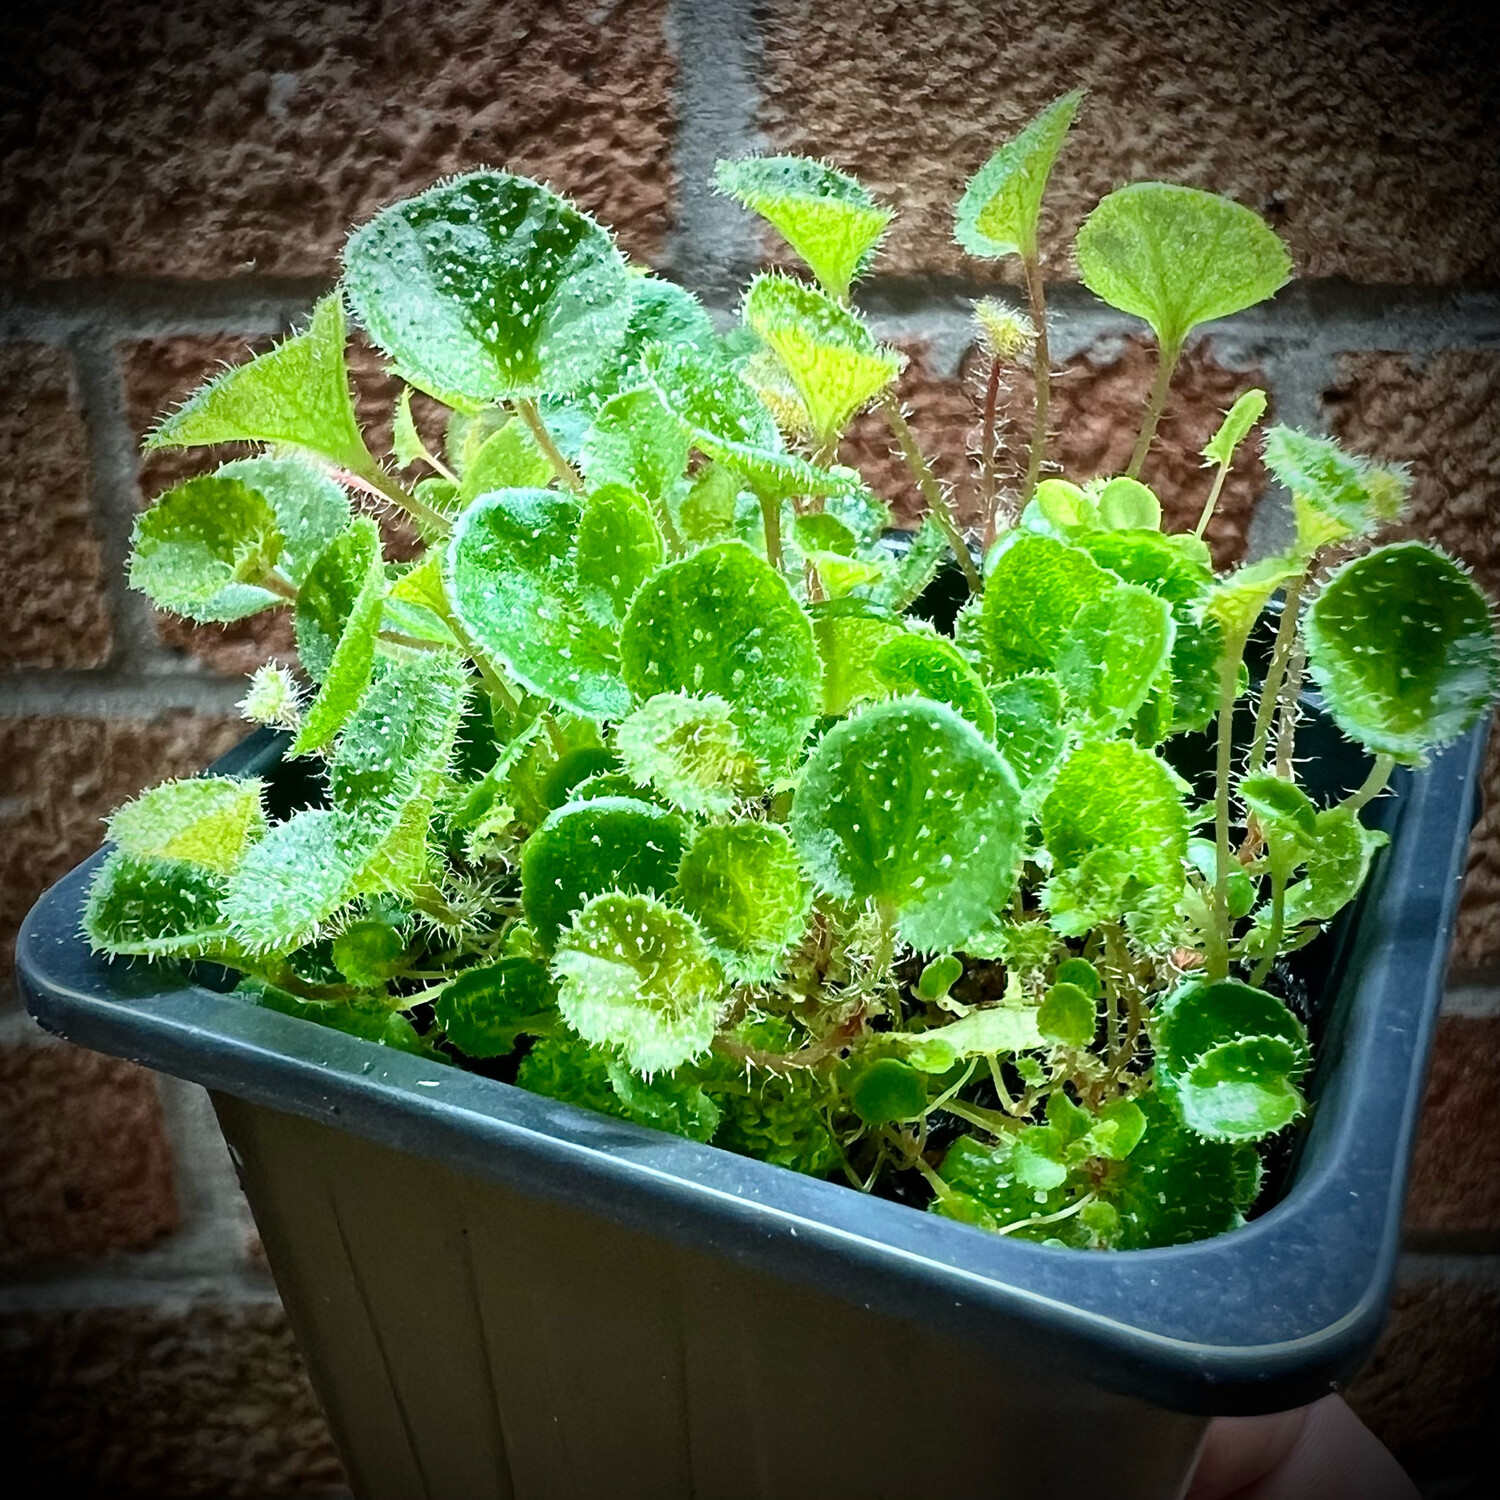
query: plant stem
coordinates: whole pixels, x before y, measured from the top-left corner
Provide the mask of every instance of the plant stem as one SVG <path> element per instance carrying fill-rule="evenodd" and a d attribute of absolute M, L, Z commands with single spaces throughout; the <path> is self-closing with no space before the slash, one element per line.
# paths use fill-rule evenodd
<path fill-rule="evenodd" d="M 785 566 L 781 532 L 781 509 L 779 499 L 757 491 L 763 521 L 767 559 L 771 566 L 779 575 Z"/>
<path fill-rule="evenodd" d="M 986 551 L 992 543 L 997 531 L 998 487 L 995 459 L 998 398 L 1002 367 L 1002 360 L 997 356 L 992 359 L 986 384 L 981 434 L 980 510 L 984 520 L 983 541 Z"/>
<path fill-rule="evenodd" d="M 534 401 L 529 399 L 516 399 L 515 409 L 525 423 L 554 470 L 561 483 L 576 494 L 584 490 L 584 482 L 574 467 L 559 450 L 539 412 Z"/>
<path fill-rule="evenodd" d="M 997 1137 L 1003 1137 L 1012 1133 L 1018 1128 L 1021 1122 L 995 1111 L 952 1098 L 941 1106 L 943 1110 L 969 1122 Z"/>
<path fill-rule="evenodd" d="M 1027 469 L 1021 492 L 1021 505 L 1028 503 L 1034 494 L 1045 456 L 1050 400 L 1050 355 L 1047 330 L 1044 287 L 1038 254 L 1034 251 L 1022 258 L 1030 314 L 1036 333 L 1033 355 L 1033 371 L 1035 392 L 1033 422 Z"/>
<path fill-rule="evenodd" d="M 881 399 L 879 406 L 892 432 L 937 524 L 944 534 L 967 580 L 971 595 L 978 595 L 982 590 L 982 579 L 941 487 L 919 448 L 912 432 L 894 397 L 888 391 Z"/>
<path fill-rule="evenodd" d="M 1137 478 L 1152 441 L 1165 406 L 1172 378 L 1181 353 L 1181 346 L 1170 347 L 1163 344 L 1159 350 L 1158 370 L 1148 400 L 1142 424 L 1126 473 L 1128 477 Z"/>
<path fill-rule="evenodd" d="M 1239 650 L 1226 650 L 1220 669 L 1220 698 L 1217 719 L 1216 795 L 1215 812 L 1216 858 L 1213 913 L 1215 926 L 1226 944 L 1221 954 L 1217 947 L 1208 954 L 1208 977 L 1213 979 L 1227 978 L 1227 945 L 1230 933 L 1228 910 L 1228 883 L 1231 856 L 1229 834 L 1230 782 L 1232 771 L 1232 735 L 1234 707 L 1238 682 L 1238 664 L 1244 648 L 1241 640 Z"/>
<path fill-rule="evenodd" d="M 460 647 L 473 662 L 487 690 L 512 717 L 519 711 L 519 701 L 484 654 L 468 634 L 452 610 L 448 608 L 437 612 L 453 633 Z"/>
<path fill-rule="evenodd" d="M 1289 664 L 1280 691 L 1280 711 L 1276 734 L 1276 771 L 1284 780 L 1292 777 L 1292 764 L 1297 718 L 1297 705 L 1301 689 L 1306 659 L 1305 650 L 1299 638 L 1293 648 Z"/>
<path fill-rule="evenodd" d="M 1355 815 L 1385 788 L 1395 764 L 1394 756 L 1382 753 L 1376 755 L 1373 765 L 1365 780 L 1357 790 L 1338 805 Z"/>
<path fill-rule="evenodd" d="M 1096 1194 L 1090 1191 L 1065 1208 L 1051 1214 L 1031 1217 L 1001 1226 L 992 1231 L 998 1235 L 1004 1235 L 1019 1229 L 1038 1226 L 1057 1222 L 1075 1215 L 1095 1199 Z"/>
<path fill-rule="evenodd" d="M 335 475 L 344 482 L 377 498 L 385 500 L 440 535 L 447 535 L 451 530 L 451 520 L 422 501 L 378 468 L 373 468 L 364 474 L 339 469 Z"/>
<path fill-rule="evenodd" d="M 1271 871 L 1272 893 L 1272 908 L 1271 923 L 1264 950 L 1249 980 L 1251 985 L 1260 987 L 1271 970 L 1284 933 L 1286 877 L 1279 861 L 1273 861 Z"/>
<path fill-rule="evenodd" d="M 1285 676 L 1288 661 L 1297 638 L 1298 608 L 1304 580 L 1299 577 L 1286 587 L 1281 618 L 1279 622 L 1271 657 L 1257 710 L 1247 771 L 1254 775 L 1264 764 L 1274 712 Z"/>
<path fill-rule="evenodd" d="M 263 576 L 259 586 L 274 594 L 290 603 L 295 603 L 298 596 L 298 589 L 276 569 L 271 567 Z"/>
<path fill-rule="evenodd" d="M 1218 466 L 1209 494 L 1194 531 L 1194 536 L 1202 539 L 1215 510 L 1228 474 L 1230 465 L 1226 463 Z"/>

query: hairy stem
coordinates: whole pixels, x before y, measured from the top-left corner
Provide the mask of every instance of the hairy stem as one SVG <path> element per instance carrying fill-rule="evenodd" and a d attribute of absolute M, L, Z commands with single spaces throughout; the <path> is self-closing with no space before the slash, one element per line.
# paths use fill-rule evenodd
<path fill-rule="evenodd" d="M 1036 343 L 1031 352 L 1031 375 L 1036 388 L 1036 398 L 1032 405 L 1031 426 L 1031 447 L 1026 456 L 1026 477 L 1021 482 L 1021 505 L 1025 505 L 1036 492 L 1037 480 L 1041 478 L 1043 461 L 1047 458 L 1047 425 L 1048 409 L 1052 403 L 1052 354 L 1047 345 L 1047 292 L 1042 280 L 1041 258 L 1034 252 L 1021 257 L 1021 265 L 1026 274 L 1026 302 L 1031 312 L 1031 321 L 1036 330 Z"/>
<path fill-rule="evenodd" d="M 1272 654 L 1257 710 L 1248 765 L 1249 774 L 1257 773 L 1264 764 L 1274 713 L 1285 677 L 1288 662 L 1297 638 L 1299 601 L 1304 579 L 1296 579 L 1287 586 L 1282 612 L 1274 642 Z"/>
<path fill-rule="evenodd" d="M 1357 790 L 1338 804 L 1353 814 L 1357 813 L 1384 789 L 1394 768 L 1395 760 L 1391 754 L 1376 754 L 1373 765 L 1365 780 Z"/>
<path fill-rule="evenodd" d="M 1249 983 L 1259 987 L 1265 980 L 1273 965 L 1284 934 L 1286 877 L 1279 861 L 1273 861 L 1271 871 L 1272 893 L 1272 906 L 1271 923 L 1264 950 L 1251 975 Z"/>
<path fill-rule="evenodd" d="M 336 469 L 335 477 L 350 486 L 379 499 L 387 501 L 439 535 L 447 535 L 451 530 L 451 520 L 419 499 L 377 467 L 363 473 Z"/>
<path fill-rule="evenodd" d="M 983 543 L 986 550 L 993 543 L 997 528 L 998 496 L 998 480 L 995 460 L 998 399 L 1003 361 L 997 356 L 992 359 L 986 384 L 983 413 L 981 443 L 980 512 L 984 519 Z"/>
<path fill-rule="evenodd" d="M 575 493 L 582 493 L 585 483 L 574 467 L 560 451 L 546 426 L 534 401 L 529 399 L 516 399 L 515 409 L 525 423 L 562 484 Z"/>
<path fill-rule="evenodd" d="M 1150 392 L 1142 424 L 1126 472 L 1128 477 L 1137 478 L 1153 439 L 1165 406 L 1170 386 L 1181 352 L 1181 346 L 1162 345 L 1159 350 L 1159 359 L 1157 373 Z"/>
<path fill-rule="evenodd" d="M 1299 701 L 1306 661 L 1305 650 L 1299 637 L 1294 646 L 1280 692 L 1280 710 L 1276 733 L 1276 772 L 1284 779 L 1291 779 Z"/>
<path fill-rule="evenodd" d="M 1195 537 L 1202 539 L 1216 508 L 1229 471 L 1230 465 L 1226 463 L 1219 465 L 1211 486 L 1210 491 L 1193 533 Z"/>
<path fill-rule="evenodd" d="M 781 529 L 781 510 L 780 501 L 772 496 L 756 492 L 762 514 L 767 560 L 778 574 L 782 572 L 784 565 L 784 558 Z"/>
<path fill-rule="evenodd" d="M 1238 683 L 1238 665 L 1243 649 L 1242 641 L 1238 651 L 1226 650 L 1220 669 L 1220 698 L 1217 719 L 1217 734 L 1215 822 L 1216 857 L 1213 912 L 1215 926 L 1224 943 L 1222 950 L 1216 946 L 1208 955 L 1208 977 L 1213 979 L 1227 978 L 1227 945 L 1230 933 L 1230 921 L 1228 913 L 1228 885 L 1231 855 L 1229 832 L 1230 786 L 1232 771 L 1232 739 L 1234 708 Z"/>
<path fill-rule="evenodd" d="M 885 418 L 937 524 L 944 534 L 966 578 L 971 594 L 978 595 L 982 590 L 982 579 L 941 487 L 919 448 L 915 438 L 894 396 L 887 392 L 878 405 Z"/>
<path fill-rule="evenodd" d="M 290 603 L 295 603 L 298 597 L 298 589 L 276 569 L 271 567 L 261 579 L 258 585 Z"/>

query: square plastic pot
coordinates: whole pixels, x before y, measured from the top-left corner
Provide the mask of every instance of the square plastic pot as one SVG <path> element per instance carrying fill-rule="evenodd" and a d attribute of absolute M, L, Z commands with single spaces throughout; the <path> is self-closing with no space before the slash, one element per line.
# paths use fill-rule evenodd
<path fill-rule="evenodd" d="M 1392 838 L 1361 901 L 1320 945 L 1310 977 L 1318 1055 L 1309 1114 L 1276 1203 L 1249 1224 L 1212 1240 L 1161 1250 L 1092 1254 L 1011 1240 L 719 1150 L 594 1114 L 219 994 L 168 968 L 94 958 L 77 932 L 94 857 L 45 894 L 27 919 L 17 946 L 21 989 L 39 1022 L 68 1039 L 208 1086 L 292 1321 L 357 1493 L 368 1500 L 627 1500 L 930 1500 L 930 1496 L 1118 1500 L 1181 1495 L 1209 1415 L 1285 1409 L 1314 1399 L 1358 1368 L 1379 1330 L 1395 1260 L 1406 1167 L 1474 811 L 1482 730 L 1399 783 L 1381 808 Z M 276 739 L 255 734 L 216 769 L 264 774 L 293 797 Z"/>

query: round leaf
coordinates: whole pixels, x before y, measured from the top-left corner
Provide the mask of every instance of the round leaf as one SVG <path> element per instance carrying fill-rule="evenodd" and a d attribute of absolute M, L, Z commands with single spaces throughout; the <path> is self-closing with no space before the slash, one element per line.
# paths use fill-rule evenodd
<path fill-rule="evenodd" d="M 1301 1113 L 1304 1101 L 1291 1076 L 1301 1068 L 1300 1050 L 1278 1036 L 1257 1036 L 1221 1044 L 1206 1053 L 1172 1089 L 1186 1124 L 1206 1138 L 1227 1141 L 1251 1141 L 1261 1139 L 1290 1123 Z"/>
<path fill-rule="evenodd" d="M 1078 987 L 1090 1000 L 1096 1000 L 1103 992 L 1102 980 L 1095 966 L 1081 957 L 1070 957 L 1058 964 L 1055 973 L 1056 981 Z"/>
<path fill-rule="evenodd" d="M 1154 492 L 1141 482 L 1127 476 L 1119 476 L 1108 481 L 1096 497 L 1100 522 L 1108 529 L 1136 529 L 1154 531 L 1161 529 L 1161 504 Z"/>
<path fill-rule="evenodd" d="M 616 734 L 616 747 L 627 770 L 639 783 L 652 787 L 674 806 L 692 813 L 719 814 L 727 813 L 738 799 L 756 789 L 759 780 L 754 759 L 744 747 L 728 703 L 715 696 L 697 698 L 672 693 L 655 695 L 621 722 Z"/>
<path fill-rule="evenodd" d="M 650 505 L 639 495 L 617 484 L 593 490 L 585 499 L 578 525 L 574 563 L 578 598 L 585 611 L 598 623 L 616 628 L 624 617 L 632 598 L 642 583 L 664 561 L 663 543 Z"/>
<path fill-rule="evenodd" d="M 988 738 L 995 737 L 995 712 L 981 679 L 950 641 L 937 635 L 914 631 L 893 637 L 878 648 L 871 664 L 874 674 L 894 696 L 918 696 L 948 704 Z"/>
<path fill-rule="evenodd" d="M 434 1018 L 453 1045 L 470 1058 L 488 1058 L 509 1055 L 520 1035 L 547 1031 L 555 1027 L 555 989 L 545 965 L 530 957 L 512 956 L 462 971 L 439 995 L 434 1004 Z"/>
<path fill-rule="evenodd" d="M 1056 676 L 1072 708 L 1108 731 L 1129 722 L 1146 700 L 1169 661 L 1176 628 L 1168 604 L 1150 591 L 1131 584 L 1119 584 L 1081 608 L 1064 637 L 1058 653 Z"/>
<path fill-rule="evenodd" d="M 1068 630 L 1084 605 L 1106 593 L 1117 582 L 1086 553 L 1058 539 L 1034 533 L 1018 532 L 1005 539 L 1000 550 L 991 554 L 980 616 L 980 634 L 990 663 L 1000 678 L 1054 666 Z"/>
<path fill-rule="evenodd" d="M 117 849 L 106 858 L 91 882 L 81 927 L 95 951 L 155 958 L 194 958 L 232 947 L 228 926 L 221 910 L 226 891 L 223 877 L 206 867 L 181 861 L 138 857 Z"/>
<path fill-rule="evenodd" d="M 994 742 L 1024 789 L 1048 773 L 1061 755 L 1066 736 L 1061 688 L 1056 677 L 1049 673 L 1030 673 L 1008 679 L 989 691 L 995 718 Z"/>
<path fill-rule="evenodd" d="M 1183 1079 L 1213 1048 L 1250 1037 L 1275 1037 L 1295 1050 L 1301 1067 L 1308 1056 L 1305 1029 L 1282 1001 L 1262 990 L 1235 980 L 1185 982 L 1157 1007 L 1151 1026 L 1160 1069 L 1170 1078 Z"/>
<path fill-rule="evenodd" d="M 922 1072 L 897 1058 L 879 1058 L 858 1072 L 849 1087 L 850 1102 L 859 1118 L 871 1126 L 920 1118 L 927 1108 L 927 1081 Z"/>
<path fill-rule="evenodd" d="M 1057 982 L 1050 987 L 1038 1010 L 1035 1024 L 1047 1040 L 1069 1048 L 1084 1048 L 1094 1039 L 1097 1023 L 1096 1000 L 1078 986 L 1068 982 Z"/>

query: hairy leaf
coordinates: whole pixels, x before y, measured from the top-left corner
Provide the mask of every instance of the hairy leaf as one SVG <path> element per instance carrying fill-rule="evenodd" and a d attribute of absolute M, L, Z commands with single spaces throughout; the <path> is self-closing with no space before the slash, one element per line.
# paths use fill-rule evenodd
<path fill-rule="evenodd" d="M 1023 789 L 1045 777 L 1061 756 L 1066 734 L 1061 687 L 1055 675 L 1037 672 L 1011 678 L 989 690 L 995 719 L 994 744 L 1010 765 Z"/>
<path fill-rule="evenodd" d="M 203 865 L 179 860 L 137 856 L 122 849 L 112 852 L 96 872 L 90 886 L 82 922 L 83 931 L 93 949 L 115 955 L 132 955 L 153 958 L 195 958 L 232 948 L 229 929 L 221 911 L 226 885 L 221 874 Z"/>
<path fill-rule="evenodd" d="M 864 1066 L 851 1079 L 848 1089 L 850 1103 L 861 1120 L 871 1126 L 920 1118 L 928 1106 L 927 1080 L 921 1071 L 896 1058 L 883 1056 Z"/>
<path fill-rule="evenodd" d="M 718 341 L 711 318 L 698 299 L 684 288 L 657 277 L 632 273 L 630 280 L 630 312 L 625 337 L 610 365 L 593 377 L 586 388 L 577 394 L 586 418 L 596 414 L 601 406 L 617 394 L 640 387 L 642 380 L 642 359 L 647 349 L 658 345 L 681 346 L 709 353 L 717 349 Z"/>
<path fill-rule="evenodd" d="M 1238 397 L 1226 414 L 1215 434 L 1201 451 L 1205 461 L 1228 468 L 1232 462 L 1236 450 L 1254 425 L 1260 421 L 1267 409 L 1268 399 L 1265 391 L 1253 387 Z"/>
<path fill-rule="evenodd" d="M 450 508 L 455 510 L 466 506 L 480 495 L 511 488 L 546 488 L 554 477 L 551 462 L 541 450 L 528 426 L 518 418 L 511 418 L 487 437 L 475 450 L 463 470 L 461 484 Z"/>
<path fill-rule="evenodd" d="M 873 669 L 874 657 L 885 643 L 905 633 L 900 615 L 861 599 L 849 598 L 815 606 L 812 612 L 815 635 L 823 669 L 823 712 L 831 716 L 843 715 L 856 702 L 884 696 L 883 684 Z"/>
<path fill-rule="evenodd" d="M 1103 596 L 1116 582 L 1088 553 L 1054 538 L 1033 533 L 1013 532 L 991 564 L 982 603 L 980 634 L 991 668 L 1002 678 L 1055 665 L 1070 626 L 1084 605 Z"/>
<path fill-rule="evenodd" d="M 674 806 L 690 813 L 726 814 L 737 800 L 759 789 L 755 757 L 745 748 L 730 705 L 715 694 L 696 697 L 680 693 L 656 694 L 622 721 L 616 733 L 616 746 L 626 769 L 637 782 L 652 787 Z"/>
<path fill-rule="evenodd" d="M 137 859 L 171 859 L 196 866 L 226 876 L 237 866 L 246 848 L 265 832 L 266 821 L 261 802 L 263 783 L 254 778 L 205 777 L 161 783 L 119 809 L 108 821 L 108 835 L 125 854 Z"/>
<path fill-rule="evenodd" d="M 1317 812 L 1306 856 L 1304 878 L 1286 888 L 1284 921 L 1289 929 L 1306 922 L 1328 921 L 1354 899 L 1364 885 L 1374 856 L 1389 840 L 1385 833 L 1363 827 L 1356 813 L 1338 806 Z"/>
<path fill-rule="evenodd" d="M 1155 493 L 1139 481 L 1123 475 L 1109 480 L 1097 494 L 1096 500 L 1100 522 L 1105 528 L 1113 530 L 1122 529 L 1159 531 L 1161 524 L 1161 504 Z"/>
<path fill-rule="evenodd" d="M 1311 507 L 1323 523 L 1315 536 L 1318 546 L 1355 535 L 1368 535 L 1380 526 L 1398 519 L 1403 495 L 1370 480 L 1379 470 L 1367 460 L 1345 453 L 1334 441 L 1278 425 L 1267 432 L 1262 453 L 1267 467 L 1303 506 Z"/>
<path fill-rule="evenodd" d="M 878 648 L 870 665 L 875 675 L 895 697 L 916 696 L 947 704 L 972 724 L 987 738 L 995 738 L 995 712 L 981 679 L 950 641 L 940 636 L 923 632 L 908 632 L 893 637 Z"/>
<path fill-rule="evenodd" d="M 453 1045 L 470 1058 L 489 1058 L 509 1055 L 521 1035 L 548 1035 L 557 1028 L 556 992 L 546 966 L 533 958 L 513 955 L 464 970 L 442 990 L 434 1004 L 434 1018 Z"/>
<path fill-rule="evenodd" d="M 650 388 L 622 391 L 603 405 L 585 435 L 579 456 L 580 466 L 592 486 L 621 485 L 653 501 L 664 502 L 684 474 L 692 444 L 690 437 Z"/>
<path fill-rule="evenodd" d="M 230 880 L 222 908 L 234 943 L 251 953 L 285 954 L 316 935 L 324 922 L 352 896 L 357 870 L 340 847 L 335 813 L 327 810 L 305 810 L 273 828 L 251 848 Z"/>
<path fill-rule="evenodd" d="M 1200 1135 L 1222 1141 L 1255 1141 L 1291 1123 L 1302 1111 L 1303 1099 L 1293 1079 L 1303 1064 L 1298 1048 L 1277 1036 L 1254 1036 L 1220 1044 L 1204 1054 L 1172 1088 L 1185 1122 Z"/>
<path fill-rule="evenodd" d="M 620 485 L 609 485 L 591 491 L 584 500 L 578 524 L 574 562 L 578 598 L 583 608 L 597 623 L 616 630 L 623 621 L 631 601 L 643 582 L 661 565 L 664 557 L 663 542 L 650 504 L 638 494 Z"/>
<path fill-rule="evenodd" d="M 1094 1040 L 1097 1023 L 1097 1009 L 1095 999 L 1078 986 L 1060 980 L 1049 988 L 1036 1014 L 1036 1026 L 1047 1040 L 1068 1048 L 1084 1048 Z"/>
<path fill-rule="evenodd" d="M 1105 731 L 1117 729 L 1129 722 L 1145 701 L 1170 659 L 1177 631 L 1168 603 L 1145 588 L 1123 582 L 1082 606 L 1062 640 L 1057 659 L 1056 677 L 1071 707 Z"/>
<path fill-rule="evenodd" d="M 1158 1068 L 1169 1079 L 1183 1079 L 1205 1056 L 1221 1045 L 1254 1037 L 1277 1038 L 1295 1051 L 1298 1068 L 1306 1064 L 1308 1054 L 1305 1028 L 1282 1001 L 1262 990 L 1235 980 L 1188 980 L 1157 1006 L 1152 1021 L 1152 1037 L 1157 1049 Z"/>

